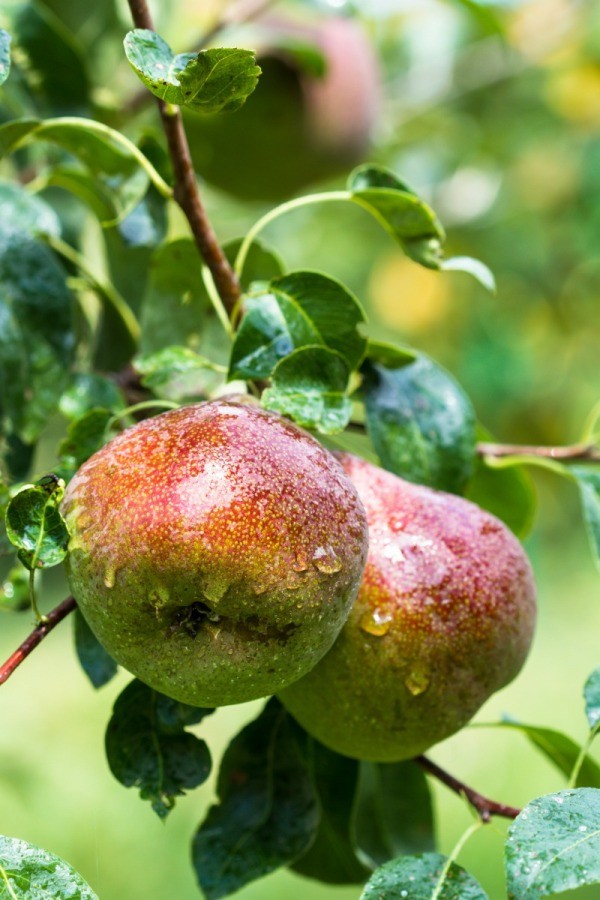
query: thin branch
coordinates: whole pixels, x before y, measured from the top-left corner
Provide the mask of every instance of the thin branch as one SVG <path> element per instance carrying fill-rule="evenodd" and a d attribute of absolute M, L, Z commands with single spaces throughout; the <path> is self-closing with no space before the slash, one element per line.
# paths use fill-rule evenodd
<path fill-rule="evenodd" d="M 486 797 L 468 786 L 444 770 L 428 758 L 424 756 L 419 756 L 414 759 L 426 773 L 436 778 L 460 796 L 464 797 L 477 812 L 484 823 L 488 823 L 493 815 L 514 819 L 519 815 L 521 809 L 500 803 Z"/>
<path fill-rule="evenodd" d="M 237 278 L 224 253 L 217 239 L 200 197 L 190 152 L 179 108 L 156 98 L 174 172 L 174 197 L 187 218 L 195 241 L 203 260 L 210 271 L 227 313 L 231 316 L 241 293 Z M 128 0 L 135 27 L 154 30 L 152 18 L 145 0 Z"/>
<path fill-rule="evenodd" d="M 478 443 L 477 448 L 479 455 L 500 458 L 511 456 L 530 456 L 564 462 L 595 462 L 600 461 L 600 448 L 594 443 L 552 447 L 553 446 L 535 446 L 489 443 Z"/>
<path fill-rule="evenodd" d="M 76 608 L 76 600 L 72 597 L 67 597 L 41 621 L 26 639 L 0 668 L 0 684 L 5 683 L 18 667 L 54 628 L 61 621 Z"/>

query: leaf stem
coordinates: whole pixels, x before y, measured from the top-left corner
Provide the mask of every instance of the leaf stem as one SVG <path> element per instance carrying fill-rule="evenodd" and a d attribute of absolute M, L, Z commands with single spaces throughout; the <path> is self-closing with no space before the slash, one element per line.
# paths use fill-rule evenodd
<path fill-rule="evenodd" d="M 467 801 L 476 811 L 484 824 L 489 823 L 492 815 L 513 819 L 519 815 L 520 809 L 497 802 L 484 796 L 456 778 L 433 762 L 427 757 L 422 755 L 415 758 L 415 760 L 425 772 L 436 778 L 460 796 L 464 797 Z"/>
<path fill-rule="evenodd" d="M 456 861 L 465 844 L 475 832 L 481 828 L 484 823 L 481 819 L 470 825 L 460 838 L 448 857 L 440 875 L 434 890 L 431 896 L 431 900 L 437 900 L 440 896 L 449 871 L 451 867 Z"/>
<path fill-rule="evenodd" d="M 40 613 L 36 598 L 35 587 L 35 556 L 32 568 L 29 571 L 29 597 L 31 606 L 35 619 L 37 625 L 45 622 L 46 618 Z M 41 534 L 38 540 L 38 545 L 41 541 Z M 36 557 L 37 555 L 37 549 L 36 551 Z"/>
<path fill-rule="evenodd" d="M 203 260 L 210 271 L 226 312 L 230 317 L 241 293 L 237 277 L 226 257 L 208 218 L 199 193 L 189 147 L 183 124 L 181 113 L 178 107 L 174 107 L 157 98 L 157 102 L 174 172 L 174 197 L 187 219 L 196 244 Z M 128 0 L 133 21 L 136 27 L 155 31 L 146 0 Z"/>
<path fill-rule="evenodd" d="M 106 428 L 107 432 L 113 425 L 113 424 L 136 412 L 151 408 L 176 409 L 180 407 L 180 404 L 174 401 L 155 399 L 150 399 L 139 402 L 116 413 L 108 422 Z"/>
<path fill-rule="evenodd" d="M 54 609 L 40 622 L 26 639 L 0 667 L 0 684 L 4 684 L 18 667 L 53 629 L 61 621 L 76 608 L 76 602 L 74 598 L 69 596 Z"/>
<path fill-rule="evenodd" d="M 511 456 L 524 456 L 535 457 L 559 462 L 580 462 L 584 461 L 595 462 L 600 461 L 600 447 L 594 443 L 582 443 L 565 446 L 536 446 L 490 443 L 483 442 L 476 445 L 479 455 L 497 458 L 503 458 Z"/>
<path fill-rule="evenodd" d="M 573 788 L 576 786 L 577 781 L 580 771 L 593 742 L 600 732 L 600 720 L 590 732 L 586 741 L 582 746 L 570 776 L 567 788 Z"/>
<path fill-rule="evenodd" d="M 349 191 L 332 191 L 312 194 L 297 198 L 282 204 L 269 211 L 256 222 L 247 233 L 238 251 L 234 266 L 237 277 L 241 276 L 250 247 L 260 232 L 273 221 L 286 213 L 303 206 L 332 201 L 347 201 L 352 198 Z"/>
<path fill-rule="evenodd" d="M 120 318 L 134 344 L 138 344 L 141 333 L 140 325 L 130 306 L 112 284 L 101 282 L 88 267 L 85 257 L 60 238 L 44 234 L 43 238 L 50 247 L 78 268 L 91 287 L 105 300 L 109 303 Z"/>

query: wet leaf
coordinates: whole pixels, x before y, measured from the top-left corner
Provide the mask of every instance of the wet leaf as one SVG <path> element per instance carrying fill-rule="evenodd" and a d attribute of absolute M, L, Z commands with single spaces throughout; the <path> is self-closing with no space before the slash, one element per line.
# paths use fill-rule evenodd
<path fill-rule="evenodd" d="M 150 800 L 152 808 L 160 818 L 165 818 L 174 806 L 177 797 L 203 783 L 210 773 L 211 763 L 210 754 L 205 742 L 184 730 L 186 725 L 196 724 L 214 710 L 189 707 L 159 693 L 134 679 L 117 698 L 106 734 L 106 751 L 110 769 L 117 780 L 127 787 L 139 787 L 141 799 Z"/>
<path fill-rule="evenodd" d="M 587 468 L 583 466 L 572 466 L 569 470 L 575 477 L 579 486 L 585 521 L 592 551 L 596 563 L 600 568 L 600 473 L 597 469 Z"/>
<path fill-rule="evenodd" d="M 57 215 L 50 205 L 36 195 L 30 193 L 19 185 L 8 182 L 0 182 L 0 219 L 2 229 L 5 233 L 13 230 L 27 233 L 33 236 L 38 235 L 44 235 L 59 236 L 61 229 L 59 220 Z"/>
<path fill-rule="evenodd" d="M 233 740 L 223 757 L 218 782 L 219 803 L 213 806 L 196 834 L 193 844 L 193 862 L 201 888 L 207 900 L 217 900 L 230 894 L 252 881 L 296 860 L 308 849 L 316 834 L 319 818 L 318 802 L 312 782 L 306 756 L 307 737 L 276 700 L 272 699 L 257 719 L 241 731 Z"/>
<path fill-rule="evenodd" d="M 31 609 L 29 576 L 21 565 L 10 570 L 2 582 L 0 582 L 0 610 L 15 612 L 25 611 Z"/>
<path fill-rule="evenodd" d="M 122 393 L 114 381 L 102 375 L 95 373 L 81 373 L 76 375 L 72 384 L 69 388 L 61 397 L 59 403 L 59 409 L 62 414 L 71 420 L 78 419 L 94 408 L 103 408 L 107 410 L 117 411 L 124 408 L 126 404 Z"/>
<path fill-rule="evenodd" d="M 508 893 L 510 900 L 531 900 L 587 885 L 600 883 L 600 789 L 582 788 L 578 790 L 567 790 L 537 798 L 527 805 L 510 827 L 505 852 Z"/>
<path fill-rule="evenodd" d="M 155 32 L 144 29 L 135 29 L 127 34 L 124 43 L 127 59 L 140 79 L 153 94 L 166 102 L 207 113 L 234 111 L 242 105 L 255 88 L 261 71 L 257 65 L 254 54 L 248 50 L 216 48 L 193 53 L 174 54 L 168 44 Z"/>
<path fill-rule="evenodd" d="M 413 856 L 402 856 L 387 863 L 375 871 L 367 883 L 359 900 L 435 900 L 487 900 L 487 895 L 473 877 L 457 864 L 452 863 L 446 873 L 447 858 L 436 852 Z"/>
<path fill-rule="evenodd" d="M 229 378 L 268 378 L 278 361 L 301 347 L 321 345 L 337 352 L 343 357 L 351 371 L 357 367 L 365 353 L 367 342 L 358 332 L 357 327 L 365 321 L 364 311 L 355 297 L 339 282 L 317 272 L 297 271 L 271 281 L 262 291 L 250 293 L 244 300 L 246 311 L 232 348 Z"/>
<path fill-rule="evenodd" d="M 61 473 L 66 478 L 70 478 L 87 459 L 103 446 L 109 438 L 109 424 L 113 418 L 113 411 L 101 408 L 94 408 L 86 412 L 79 418 L 72 421 L 69 425 L 66 436 L 61 442 L 58 449 L 58 457 Z"/>
<path fill-rule="evenodd" d="M 333 434 L 343 430 L 350 420 L 352 405 L 346 394 L 349 372 L 346 362 L 337 352 L 324 347 L 307 346 L 294 351 L 279 362 L 272 373 L 272 386 L 263 392 L 262 402 L 265 407 L 281 414 L 290 416 L 300 425 L 317 431 L 323 434 Z"/>
<path fill-rule="evenodd" d="M 97 896 L 79 874 L 66 862 L 50 852 L 18 839 L 0 836 L 0 896 L 9 900 L 45 900 L 50 897 L 54 900 L 98 900 Z"/>
<path fill-rule="evenodd" d="M 421 354 L 414 362 L 400 368 L 392 369 L 368 362 L 363 366 L 364 376 L 363 387 L 368 431 L 384 468 L 413 482 L 456 493 L 463 491 L 472 473 L 475 461 L 475 415 L 470 400 L 452 376 L 425 355 Z"/>
<path fill-rule="evenodd" d="M 591 729 L 596 728 L 600 723 L 600 666 L 590 676 L 587 680 L 584 687 L 584 695 L 586 715 Z"/>
<path fill-rule="evenodd" d="M 11 63 L 10 51 L 11 37 L 9 33 L 4 29 L 0 28 L 0 86 L 4 83 L 9 76 Z"/>
<path fill-rule="evenodd" d="M 69 539 L 67 527 L 59 511 L 59 507 L 64 495 L 64 481 L 53 475 L 47 475 L 32 485 L 26 486 L 15 495 L 8 504 L 6 512 L 6 522 L 7 534 L 12 544 L 17 547 L 19 559 L 28 570 L 58 565 L 65 558 Z"/>

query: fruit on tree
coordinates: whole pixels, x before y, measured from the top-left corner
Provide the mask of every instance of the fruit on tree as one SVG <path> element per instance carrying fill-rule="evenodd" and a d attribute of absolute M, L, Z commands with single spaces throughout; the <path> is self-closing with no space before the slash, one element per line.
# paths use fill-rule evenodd
<path fill-rule="evenodd" d="M 518 541 L 502 522 L 463 498 L 409 483 L 361 459 L 341 453 L 340 460 L 356 487 L 366 509 L 369 528 L 369 553 L 362 585 L 348 620 L 331 650 L 312 671 L 279 693 L 283 704 L 309 732 L 330 748 L 348 756 L 375 761 L 400 761 L 417 755 L 462 728 L 491 694 L 510 682 L 521 669 L 531 644 L 536 614 L 536 596 L 530 565 Z"/>
<path fill-rule="evenodd" d="M 305 431 L 256 405 L 237 398 L 206 402 L 167 412 L 128 428 L 89 459 L 69 483 L 62 508 L 71 536 L 66 565 L 71 591 L 98 640 L 119 663 L 152 687 L 176 699 L 197 706 L 227 705 L 270 694 L 307 672 L 332 645 L 354 601 L 366 559 L 367 531 L 365 515 L 357 493 L 338 461 Z"/>

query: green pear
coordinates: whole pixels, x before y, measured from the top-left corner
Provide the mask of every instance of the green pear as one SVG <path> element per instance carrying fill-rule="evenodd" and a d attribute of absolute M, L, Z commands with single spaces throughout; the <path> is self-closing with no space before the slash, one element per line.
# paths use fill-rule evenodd
<path fill-rule="evenodd" d="M 369 529 L 369 552 L 362 585 L 348 620 L 331 650 L 308 674 L 279 693 L 283 703 L 306 730 L 331 749 L 348 756 L 373 761 L 398 761 L 413 757 L 462 728 L 490 695 L 511 681 L 521 669 L 531 644 L 536 614 L 536 594 L 530 566 L 518 540 L 499 520 L 465 499 L 410 483 L 352 455 L 342 454 L 338 457 L 355 485 L 366 510 Z"/>
<path fill-rule="evenodd" d="M 235 399 L 222 399 L 173 410 L 144 421 L 124 431 L 89 459 L 68 485 L 62 508 L 71 536 L 66 564 L 71 591 L 97 639 L 118 662 L 151 687 L 181 701 L 198 706 L 230 705 L 271 694 L 310 670 L 332 645 L 346 619 L 358 591 L 367 553 L 366 517 L 356 491 L 337 460 L 306 432 L 260 407 Z"/>

